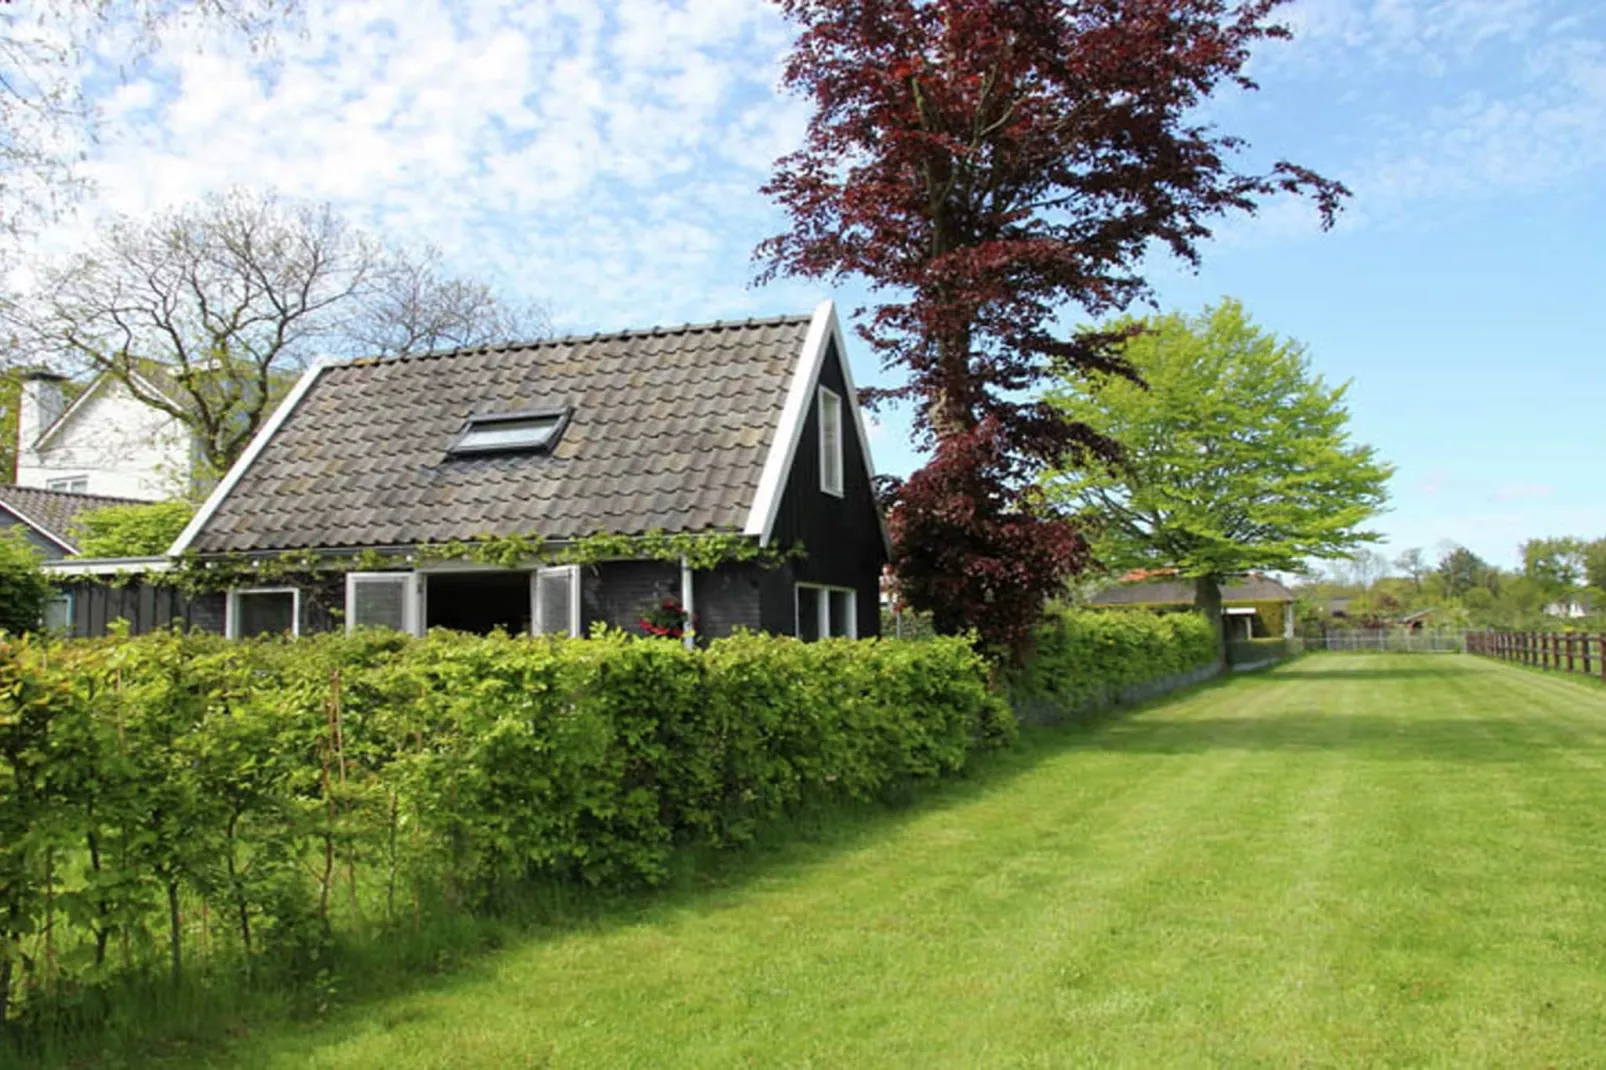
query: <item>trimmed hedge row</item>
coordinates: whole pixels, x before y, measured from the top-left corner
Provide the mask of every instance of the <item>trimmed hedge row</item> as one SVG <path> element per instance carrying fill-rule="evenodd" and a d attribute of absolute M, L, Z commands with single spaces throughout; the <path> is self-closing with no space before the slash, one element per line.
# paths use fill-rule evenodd
<path fill-rule="evenodd" d="M 1008 683 L 1014 705 L 1025 717 L 1054 720 L 1109 705 L 1130 694 L 1193 674 L 1206 672 L 1219 661 L 1215 637 L 1206 620 L 1194 613 L 1155 613 L 1143 610 L 1117 610 L 1059 607 L 1051 610 L 1034 634 L 1035 648 L 1029 663 L 1011 673 Z"/>
<path fill-rule="evenodd" d="M 1009 742 L 1015 727 L 1009 708 L 989 690 L 987 666 L 964 640 L 819 642 L 741 635 L 690 653 L 674 642 L 605 635 L 582 641 L 434 634 L 421 640 L 380 633 L 238 643 L 198 634 L 163 633 L 65 644 L 0 638 L 0 1023 L 118 976 L 166 971 L 177 977 L 208 959 L 310 975 L 333 932 L 373 933 L 439 911 L 496 911 L 537 879 L 619 887 L 659 882 L 677 845 L 737 845 L 780 816 L 811 802 L 862 800 L 963 769 L 974 750 Z"/>
<path fill-rule="evenodd" d="M 1226 658 L 1229 665 L 1260 665 L 1288 659 L 1303 652 L 1304 646 L 1301 639 L 1280 637 L 1230 641 L 1226 647 Z"/>

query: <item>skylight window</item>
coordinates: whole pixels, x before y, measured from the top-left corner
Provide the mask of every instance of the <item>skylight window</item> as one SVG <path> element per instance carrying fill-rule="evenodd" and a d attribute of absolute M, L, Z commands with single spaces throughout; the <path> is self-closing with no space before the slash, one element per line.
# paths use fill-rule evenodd
<path fill-rule="evenodd" d="M 560 437 L 569 418 L 569 409 L 550 409 L 546 410 L 470 416 L 449 451 L 453 455 L 468 455 L 513 452 L 550 452 Z"/>

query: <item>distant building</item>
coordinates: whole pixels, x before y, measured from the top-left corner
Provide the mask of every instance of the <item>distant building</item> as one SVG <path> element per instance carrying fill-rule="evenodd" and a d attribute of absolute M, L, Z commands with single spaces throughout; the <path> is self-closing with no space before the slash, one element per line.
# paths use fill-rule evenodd
<path fill-rule="evenodd" d="M 158 500 L 178 496 L 190 490 L 195 454 L 191 432 L 181 420 L 139 400 L 124 382 L 109 374 L 102 374 L 71 402 L 63 389 L 64 377 L 45 371 L 36 371 L 23 378 L 19 398 L 16 485 L 44 490 L 140 500 Z M 181 393 L 154 362 L 139 378 L 142 391 L 176 400 Z"/>
<path fill-rule="evenodd" d="M 133 504 L 131 499 L 59 491 L 12 485 L 0 485 L 0 529 L 11 528 L 20 529 L 29 543 L 37 549 L 44 560 L 56 560 L 79 553 L 72 524 L 79 514 L 109 506 Z"/>
<path fill-rule="evenodd" d="M 1222 608 L 1227 639 L 1292 637 L 1294 633 L 1294 593 L 1279 582 L 1260 573 L 1250 573 L 1222 586 Z M 1130 573 L 1118 584 L 1102 591 L 1089 601 L 1094 606 L 1144 608 L 1191 607 L 1195 604 L 1195 582 L 1191 579 L 1177 578 L 1174 571 Z"/>

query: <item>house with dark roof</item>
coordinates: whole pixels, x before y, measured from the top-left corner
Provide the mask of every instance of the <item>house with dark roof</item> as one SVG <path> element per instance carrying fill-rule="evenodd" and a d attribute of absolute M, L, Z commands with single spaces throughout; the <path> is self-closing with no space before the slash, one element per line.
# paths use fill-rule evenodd
<path fill-rule="evenodd" d="M 205 562 L 268 562 L 277 557 L 380 561 L 372 567 L 243 585 L 185 607 L 187 621 L 208 621 L 233 636 L 380 625 L 416 633 L 438 626 L 477 632 L 584 634 L 596 622 L 636 631 L 645 609 L 673 599 L 695 620 L 698 637 L 719 637 L 738 627 L 806 637 L 875 635 L 879 629 L 878 584 L 889 546 L 873 492 L 869 444 L 835 308 L 827 301 L 813 315 L 632 331 L 390 358 L 317 364 L 302 377 L 169 551 Z M 431 553 L 432 548 L 515 538 L 558 549 L 598 535 L 649 538 L 707 535 L 797 553 L 762 562 L 731 558 L 699 571 L 690 561 L 629 556 L 557 566 L 532 558 L 505 568 Z M 92 634 L 97 622 L 85 619 L 74 632 Z M 82 574 L 97 565 L 63 566 Z"/>
<path fill-rule="evenodd" d="M 133 499 L 49 490 L 17 485 L 0 485 L 0 528 L 17 528 L 46 561 L 55 560 L 79 553 L 72 523 L 80 514 L 108 506 L 136 504 Z"/>
<path fill-rule="evenodd" d="M 1227 639 L 1247 639 L 1293 635 L 1295 597 L 1292 591 L 1271 577 L 1252 572 L 1221 586 L 1222 609 Z M 1092 597 L 1089 603 L 1095 606 L 1160 609 L 1193 608 L 1197 597 L 1193 579 L 1178 578 L 1172 571 L 1134 573 Z"/>

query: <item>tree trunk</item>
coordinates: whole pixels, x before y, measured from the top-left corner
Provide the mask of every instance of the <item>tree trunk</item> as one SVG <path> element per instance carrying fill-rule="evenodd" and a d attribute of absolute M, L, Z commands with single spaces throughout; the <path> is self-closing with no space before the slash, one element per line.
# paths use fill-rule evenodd
<path fill-rule="evenodd" d="M 1212 628 L 1217 652 L 1217 665 L 1225 663 L 1225 644 L 1224 623 L 1222 613 L 1222 596 L 1218 577 L 1212 575 L 1196 577 L 1195 608 Z"/>
<path fill-rule="evenodd" d="M 168 879 L 166 888 L 169 911 L 171 975 L 172 982 L 176 987 L 182 979 L 182 920 L 180 908 L 179 887 L 178 879 L 175 877 Z"/>

